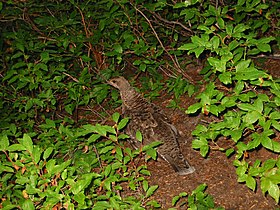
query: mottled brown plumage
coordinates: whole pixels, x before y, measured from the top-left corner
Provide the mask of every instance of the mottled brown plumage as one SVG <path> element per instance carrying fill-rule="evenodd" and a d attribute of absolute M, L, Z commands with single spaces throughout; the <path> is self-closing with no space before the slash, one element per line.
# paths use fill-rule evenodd
<path fill-rule="evenodd" d="M 148 144 L 154 141 L 161 141 L 164 143 L 158 147 L 158 154 L 165 160 L 170 163 L 174 170 L 180 175 L 184 175 L 192 173 L 196 170 L 191 166 L 188 163 L 184 158 L 181 152 L 179 147 L 178 140 L 179 135 L 177 129 L 172 125 L 170 121 L 161 109 L 154 104 L 149 102 L 144 98 L 133 88 L 125 78 L 121 77 L 116 77 L 118 78 L 111 79 L 108 83 L 116 88 L 120 90 L 120 93 L 122 101 L 122 111 L 123 115 L 130 118 L 130 121 L 127 127 L 127 132 L 130 136 L 134 147 L 139 148 L 140 146 L 140 142 L 136 140 L 135 136 L 138 129 L 143 135 L 143 143 Z"/>

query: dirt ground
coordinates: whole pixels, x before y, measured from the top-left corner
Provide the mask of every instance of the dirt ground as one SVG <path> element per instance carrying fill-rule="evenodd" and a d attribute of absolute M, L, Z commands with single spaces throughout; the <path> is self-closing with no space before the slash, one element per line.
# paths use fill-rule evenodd
<path fill-rule="evenodd" d="M 206 117 L 199 115 L 195 117 L 191 117 L 185 114 L 184 111 L 176 110 L 165 108 L 169 102 L 170 98 L 163 96 L 153 102 L 166 110 L 165 111 L 171 116 L 171 120 L 174 124 L 182 133 L 183 138 L 179 141 L 184 155 L 187 159 L 197 170 L 192 174 L 184 176 L 177 175 L 169 165 L 163 160 L 148 162 L 148 168 L 151 172 L 152 176 L 148 178 L 151 185 L 159 185 L 158 189 L 152 198 L 156 200 L 162 205 L 162 209 L 167 209 L 171 207 L 172 198 L 182 192 L 186 192 L 189 193 L 202 183 L 206 183 L 208 187 L 207 188 L 206 193 L 212 195 L 217 206 L 221 206 L 228 210 L 273 210 L 279 208 L 279 206 L 275 205 L 275 201 L 269 196 L 262 194 L 259 183 L 258 183 L 256 192 L 254 192 L 243 184 L 237 182 L 236 168 L 232 164 L 234 157 L 227 158 L 225 154 L 219 151 L 211 151 L 207 158 L 203 158 L 199 153 L 200 152 L 191 148 L 191 143 L 193 138 L 191 134 L 195 127 L 201 120 L 212 121 Z M 252 160 L 273 158 L 278 157 L 265 149 L 261 149 L 261 150 L 250 153 L 249 156 Z M 280 60 L 268 59 L 266 63 L 272 75 L 279 78 L 279 71 L 278 71 Z M 182 98 L 180 106 L 185 109 L 190 105 L 194 103 L 194 99 L 188 98 Z M 194 78 L 199 79 L 196 71 L 192 71 L 195 73 Z"/>
<path fill-rule="evenodd" d="M 198 151 L 191 148 L 191 142 L 192 138 L 191 133 L 195 128 L 196 124 L 200 121 L 201 117 L 189 117 L 182 112 L 176 110 L 169 113 L 172 114 L 174 123 L 178 129 L 183 132 L 184 138 L 182 138 L 180 144 L 184 155 L 187 159 L 197 170 L 192 174 L 184 176 L 177 175 L 169 165 L 163 160 L 148 162 L 148 169 L 152 172 L 152 176 L 149 179 L 151 185 L 159 185 L 159 188 L 156 192 L 153 198 L 162 204 L 162 209 L 167 209 L 171 207 L 172 198 L 181 192 L 185 192 L 189 193 L 202 183 L 206 183 L 208 187 L 206 193 L 212 195 L 217 206 L 223 207 L 227 210 L 273 210 L 278 207 L 273 199 L 268 196 L 264 196 L 261 191 L 258 182 L 258 187 L 255 193 L 243 184 L 237 182 L 237 176 L 235 172 L 236 168 L 232 164 L 234 157 L 228 159 L 225 154 L 219 151 L 211 151 L 207 158 L 203 158 Z M 258 151 L 249 154 L 251 159 L 260 159 L 275 158 L 276 154 L 272 156 L 271 152 L 262 149 Z"/>

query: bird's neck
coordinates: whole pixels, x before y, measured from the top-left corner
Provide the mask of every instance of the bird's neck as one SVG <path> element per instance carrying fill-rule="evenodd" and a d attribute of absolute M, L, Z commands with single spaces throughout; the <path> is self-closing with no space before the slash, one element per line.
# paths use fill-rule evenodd
<path fill-rule="evenodd" d="M 126 109 L 133 110 L 142 110 L 143 107 L 142 106 L 147 103 L 147 101 L 142 95 L 137 92 L 136 91 L 136 90 L 132 88 L 125 91 L 121 92 L 121 97 L 124 105 Z"/>

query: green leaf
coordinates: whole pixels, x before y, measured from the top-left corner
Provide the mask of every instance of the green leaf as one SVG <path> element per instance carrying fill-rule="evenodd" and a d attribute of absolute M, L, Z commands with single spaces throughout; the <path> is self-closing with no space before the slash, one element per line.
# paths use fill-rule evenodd
<path fill-rule="evenodd" d="M 247 68 L 246 70 L 238 72 L 236 72 L 235 79 L 238 80 L 256 80 L 260 78 L 266 78 L 268 77 L 267 73 L 266 73 L 262 71 L 260 71 L 252 67 L 251 68 Z"/>
<path fill-rule="evenodd" d="M 250 189 L 254 191 L 256 187 L 256 181 L 252 176 L 248 176 L 246 179 L 246 184 Z"/>
<path fill-rule="evenodd" d="M 0 138 L 1 138 L 0 141 L 0 150 L 4 151 L 5 150 L 8 148 L 9 144 L 9 140 L 7 136 L 8 135 L 2 135 Z"/>
<path fill-rule="evenodd" d="M 276 120 L 280 119 L 280 112 L 279 111 L 275 111 L 271 113 L 270 112 L 269 118 L 271 119 L 275 119 Z"/>
<path fill-rule="evenodd" d="M 93 60 L 92 59 L 86 55 L 82 55 L 81 57 L 84 62 L 88 62 Z"/>
<path fill-rule="evenodd" d="M 218 49 L 218 48 L 220 44 L 220 40 L 218 36 L 215 36 L 211 38 L 210 42 L 211 42 L 214 49 Z"/>
<path fill-rule="evenodd" d="M 121 45 L 119 44 L 117 44 L 113 46 L 115 52 L 120 53 L 120 55 L 123 51 L 123 49 Z"/>
<path fill-rule="evenodd" d="M 148 181 L 144 180 L 142 184 L 143 186 L 144 191 L 146 192 L 147 191 L 149 186 L 148 185 Z"/>
<path fill-rule="evenodd" d="M 242 61 L 237 64 L 236 67 L 236 72 L 246 71 L 246 70 L 249 66 L 251 62 L 250 58 L 249 60 Z"/>
<path fill-rule="evenodd" d="M 115 198 L 116 197 L 111 197 L 109 202 L 110 202 L 111 205 L 114 210 L 120 210 L 121 209 L 119 203 Z"/>
<path fill-rule="evenodd" d="M 87 188 L 92 181 L 93 177 L 99 177 L 100 175 L 95 173 L 91 173 L 89 174 L 85 174 L 83 175 L 81 180 L 78 180 L 71 188 L 71 192 L 72 190 L 73 194 L 77 194 L 81 192 Z"/>
<path fill-rule="evenodd" d="M 180 197 L 181 196 L 174 196 L 172 199 L 172 206 L 175 206 L 178 201 L 179 201 Z M 169 210 L 170 210 L 170 209 L 169 208 Z M 175 210 L 176 210 L 176 209 L 175 208 Z"/>
<path fill-rule="evenodd" d="M 205 41 L 201 38 L 195 35 L 196 36 L 193 36 L 191 37 L 192 43 L 196 44 L 196 46 L 205 46 Z"/>
<path fill-rule="evenodd" d="M 202 54 L 205 49 L 205 47 L 199 47 L 193 50 L 194 54 L 195 53 L 197 59 L 201 54 L 201 52 Z"/>
<path fill-rule="evenodd" d="M 57 162 L 53 159 L 51 159 L 51 160 L 47 162 L 46 167 L 50 175 L 55 175 L 59 174 L 67 167 L 71 164 L 71 159 L 68 160 L 64 162 L 59 165 L 55 165 L 55 162 Z"/>
<path fill-rule="evenodd" d="M 102 136 L 106 136 L 107 135 L 107 131 L 108 131 L 105 126 L 98 124 L 97 124 L 93 127 L 95 128 L 95 132 L 101 135 Z"/>
<path fill-rule="evenodd" d="M 39 127 L 46 128 L 56 128 L 56 126 L 55 121 L 52 120 L 47 118 L 46 120 L 46 124 L 45 124 L 42 126 Z"/>
<path fill-rule="evenodd" d="M 239 103 L 241 104 L 237 104 L 237 107 L 241 109 L 241 110 L 248 111 L 254 111 L 255 109 L 255 108 L 252 104 L 244 103 Z"/>
<path fill-rule="evenodd" d="M 239 47 L 239 42 L 236 41 L 236 40 L 232 40 L 234 41 L 230 42 L 228 46 L 230 51 L 234 50 L 238 45 Z"/>
<path fill-rule="evenodd" d="M 86 197 L 84 193 L 82 192 L 78 192 L 80 193 L 74 194 L 73 198 L 78 204 L 79 205 L 84 205 L 85 203 L 85 199 Z"/>
<path fill-rule="evenodd" d="M 142 151 L 146 151 L 152 148 L 155 148 L 162 144 L 162 142 L 160 141 L 154 141 L 150 143 L 149 144 L 144 146 L 142 149 Z"/>
<path fill-rule="evenodd" d="M 208 186 L 204 183 L 202 184 L 201 184 L 194 190 L 192 194 L 198 194 L 200 192 L 204 192 L 204 191 L 207 187 Z"/>
<path fill-rule="evenodd" d="M 276 39 L 275 38 L 275 37 L 270 36 L 268 37 L 264 37 L 260 38 L 259 42 L 260 40 L 260 43 L 268 43 Z"/>
<path fill-rule="evenodd" d="M 101 19 L 99 22 L 99 30 L 102 31 L 103 31 L 104 27 L 105 29 L 106 23 L 108 20 L 104 18 L 105 19 Z"/>
<path fill-rule="evenodd" d="M 158 189 L 158 185 L 152 185 L 154 186 L 150 186 L 146 193 L 145 197 L 147 198 L 154 194 L 154 192 Z"/>
<path fill-rule="evenodd" d="M 41 56 L 41 60 L 44 64 L 45 63 L 50 60 L 49 53 L 50 52 L 43 52 L 39 55 Z"/>
<path fill-rule="evenodd" d="M 269 195 L 275 199 L 276 203 L 280 202 L 279 201 L 280 192 L 279 191 L 279 186 L 276 184 L 272 184 L 271 181 L 268 189 L 268 191 Z"/>
<path fill-rule="evenodd" d="M 272 126 L 279 131 L 280 131 L 280 125 L 278 121 L 274 120 L 270 121 L 272 122 Z"/>
<path fill-rule="evenodd" d="M 236 105 L 236 98 L 234 97 L 227 97 L 227 96 L 223 98 L 221 102 L 221 106 L 222 105 L 226 107 L 232 107 Z"/>
<path fill-rule="evenodd" d="M 189 194 L 186 192 L 182 192 L 178 195 L 181 197 L 185 197 Z"/>
<path fill-rule="evenodd" d="M 64 107 L 65 111 L 71 115 L 72 115 L 73 111 L 75 108 L 76 107 L 75 104 L 69 104 Z"/>
<path fill-rule="evenodd" d="M 220 28 L 222 29 L 226 28 L 224 27 L 225 25 L 224 20 L 220 17 L 218 17 L 217 20 L 217 22 Z"/>
<path fill-rule="evenodd" d="M 266 177 L 262 177 L 261 180 L 261 189 L 263 194 L 265 194 L 268 190 L 271 184 L 272 184 L 270 180 L 268 180 L 270 179 Z"/>
<path fill-rule="evenodd" d="M 261 135 L 260 135 L 257 133 L 253 133 L 252 136 L 253 140 L 249 142 L 247 146 L 247 150 L 255 149 L 257 147 L 261 144 Z"/>
<path fill-rule="evenodd" d="M 105 176 L 108 177 L 109 175 L 112 170 L 112 166 L 111 165 L 107 165 L 104 171 Z"/>
<path fill-rule="evenodd" d="M 259 112 L 255 111 L 251 111 L 249 112 L 244 116 L 243 120 L 248 123 L 251 124 L 255 123 L 255 122 L 261 118 L 262 116 Z"/>
<path fill-rule="evenodd" d="M 88 144 L 90 144 L 97 141 L 101 136 L 100 134 L 93 134 L 89 137 L 88 142 Z"/>
<path fill-rule="evenodd" d="M 239 139 L 240 141 L 243 132 L 240 128 L 240 130 L 232 130 L 231 132 L 231 136 L 234 142 L 238 142 Z"/>
<path fill-rule="evenodd" d="M 186 114 L 191 114 L 195 113 L 201 108 L 202 108 L 201 104 L 200 103 L 196 103 L 188 107 L 187 111 L 186 109 Z"/>
<path fill-rule="evenodd" d="M 5 166 L 1 164 L 0 165 L 0 173 L 5 172 L 7 172 L 14 173 L 14 167 L 11 167 Z"/>
<path fill-rule="evenodd" d="M 262 52 L 271 52 L 271 48 L 269 44 L 261 43 L 260 43 L 256 45 L 258 49 Z"/>
<path fill-rule="evenodd" d="M 238 24 L 233 30 L 233 34 L 237 34 L 242 32 L 248 29 L 249 27 L 243 24 Z"/>
<path fill-rule="evenodd" d="M 41 156 L 41 149 L 37 146 L 35 146 L 32 153 L 34 162 L 35 162 L 37 165 L 40 160 Z"/>
<path fill-rule="evenodd" d="M 24 45 L 21 43 L 16 43 L 16 48 L 23 52 L 24 52 Z"/>
<path fill-rule="evenodd" d="M 116 123 L 119 121 L 120 115 L 118 112 L 115 112 L 112 116 L 113 121 Z"/>
<path fill-rule="evenodd" d="M 254 103 L 255 110 L 259 112 L 260 113 L 264 112 L 263 111 L 263 101 L 261 99 L 257 98 Z"/>
<path fill-rule="evenodd" d="M 35 210 L 35 207 L 33 203 L 30 199 L 28 199 L 24 201 L 22 205 L 22 209 L 25 210 Z"/>
<path fill-rule="evenodd" d="M 123 129 L 127 124 L 129 120 L 129 118 L 125 118 L 121 120 L 118 125 L 117 128 L 119 130 Z"/>
<path fill-rule="evenodd" d="M 192 135 L 196 136 L 200 136 L 200 132 L 201 133 L 207 132 L 208 128 L 206 126 L 199 124 L 198 124 L 196 128 L 192 133 Z"/>
<path fill-rule="evenodd" d="M 241 92 L 244 88 L 244 82 L 242 81 L 237 81 L 236 85 L 235 86 L 234 91 L 236 94 L 240 94 Z"/>
<path fill-rule="evenodd" d="M 275 166 L 276 162 L 277 161 L 273 159 L 269 159 L 265 161 L 261 169 L 264 171 L 272 171 L 271 168 L 272 170 Z"/>
<path fill-rule="evenodd" d="M 31 100 L 28 100 L 25 106 L 25 112 L 26 112 L 32 108 L 33 104 L 33 100 L 29 99 Z"/>
<path fill-rule="evenodd" d="M 227 149 L 225 153 L 228 158 L 231 154 L 233 154 L 235 150 L 232 148 L 228 149 Z"/>
<path fill-rule="evenodd" d="M 272 144 L 273 146 L 272 147 L 274 152 L 275 152 L 279 153 L 280 151 L 280 143 L 276 141 L 272 140 Z"/>
<path fill-rule="evenodd" d="M 129 135 L 125 134 L 120 134 L 118 137 L 118 139 L 126 139 L 130 138 Z"/>
<path fill-rule="evenodd" d="M 145 146 L 143 147 L 143 151 L 145 149 L 145 153 L 146 153 L 145 159 L 146 161 L 150 159 L 151 158 L 154 160 L 158 159 L 157 158 L 157 153 L 156 149 L 153 148 L 144 148 Z"/>
<path fill-rule="evenodd" d="M 140 70 L 144 72 L 145 72 L 145 71 L 147 67 L 148 66 L 144 63 L 141 63 L 139 67 Z"/>
<path fill-rule="evenodd" d="M 215 70 L 219 71 L 220 72 L 225 72 L 226 68 L 226 62 L 217 58 L 211 57 L 210 57 L 206 60 L 208 60 L 209 64 L 215 68 Z"/>
<path fill-rule="evenodd" d="M 213 32 L 213 30 L 210 30 L 212 29 L 204 25 L 200 25 L 196 28 L 203 31 L 205 31 L 206 34 L 212 34 Z M 187 11 L 185 12 L 187 12 L 191 11 L 189 10 Z"/>
<path fill-rule="evenodd" d="M 12 152 L 13 151 L 22 151 L 27 149 L 22 145 L 20 144 L 13 144 L 11 145 L 7 148 L 7 150 Z"/>
<path fill-rule="evenodd" d="M 138 130 L 136 132 L 136 138 L 139 142 L 143 142 L 141 141 L 143 140 L 141 132 Z"/>
<path fill-rule="evenodd" d="M 33 151 L 33 142 L 29 135 L 28 134 L 24 134 L 24 135 L 21 142 L 19 143 L 22 145 L 26 148 L 26 150 L 30 152 L 31 154 Z"/>
<path fill-rule="evenodd" d="M 12 210 L 18 208 L 18 205 L 7 204 L 7 205 L 4 206 L 6 207 L 3 206 L 2 210 Z"/>
<path fill-rule="evenodd" d="M 204 146 L 208 145 L 208 141 L 206 139 L 202 138 L 200 139 L 196 139 L 192 141 L 192 146 L 194 149 L 198 149 Z"/>
<path fill-rule="evenodd" d="M 261 141 L 261 142 L 264 147 L 273 151 L 273 146 L 272 141 L 268 136 L 264 136 Z"/>
<path fill-rule="evenodd" d="M 208 145 L 204 145 L 206 146 L 202 146 L 200 149 L 200 152 L 203 157 L 206 157 L 209 151 L 209 146 Z"/>
<path fill-rule="evenodd" d="M 107 201 L 98 201 L 93 205 L 95 206 L 91 209 L 102 210 L 108 210 L 106 209 L 110 210 L 109 209 L 111 210 L 112 208 L 109 202 Z M 105 198 L 107 198 L 106 196 Z"/>
<path fill-rule="evenodd" d="M 230 72 L 223 72 L 223 73 L 218 76 L 218 77 L 222 83 L 226 84 L 227 85 L 232 83 L 231 74 Z"/>
<path fill-rule="evenodd" d="M 256 48 L 252 48 L 254 49 L 249 49 L 247 53 L 247 55 L 256 55 L 260 53 L 260 52 L 261 51 Z"/>
<path fill-rule="evenodd" d="M 102 149 L 98 152 L 101 154 L 105 154 L 110 151 L 111 151 L 116 147 L 114 146 L 104 146 L 106 147 L 102 147 Z"/>
<path fill-rule="evenodd" d="M 49 147 L 44 151 L 43 155 L 43 159 L 45 160 L 50 156 L 54 149 L 53 147 Z"/>
<path fill-rule="evenodd" d="M 116 158 L 121 161 L 122 161 L 123 155 L 122 149 L 118 146 L 115 147 L 116 153 Z"/>

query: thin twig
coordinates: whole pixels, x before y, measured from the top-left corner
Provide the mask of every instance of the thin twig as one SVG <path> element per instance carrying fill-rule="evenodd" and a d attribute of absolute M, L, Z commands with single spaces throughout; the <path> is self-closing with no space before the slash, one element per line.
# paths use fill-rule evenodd
<path fill-rule="evenodd" d="M 39 30 L 39 29 L 34 23 L 29 16 L 28 12 L 27 14 L 27 10 L 26 7 L 23 11 L 23 20 L 30 24 L 33 29 L 41 35 L 41 36 L 46 37 L 44 33 Z"/>
<path fill-rule="evenodd" d="M 276 59 L 280 59 L 280 54 L 267 55 L 261 54 L 260 55 L 254 56 L 248 56 L 251 58 L 265 58 Z"/>
<path fill-rule="evenodd" d="M 96 54 L 97 54 L 96 50 L 93 47 L 91 43 L 92 42 L 88 42 L 88 57 L 90 57 L 92 51 L 92 53 L 98 67 L 97 72 L 97 73 L 99 72 L 103 64 L 103 61 L 100 65 L 100 62 Z M 87 25 L 82 11 L 78 6 L 76 7 L 79 11 L 81 16 L 82 22 L 82 24 L 84 28 L 85 34 L 86 32 L 86 37 L 89 38 L 92 34 L 93 33 L 89 31 L 87 27 Z"/>
<path fill-rule="evenodd" d="M 185 77 L 189 80 L 190 83 L 195 84 L 194 80 L 187 74 L 182 70 L 179 64 L 180 63 L 177 63 L 175 59 L 172 57 L 168 51 L 164 46 L 160 39 L 151 22 L 143 12 L 136 7 L 131 4 L 135 9 L 138 12 L 145 18 L 153 32 L 160 45 L 162 48 L 167 54 L 170 58 L 174 64 L 177 70 L 178 71 Z"/>
<path fill-rule="evenodd" d="M 97 158 L 101 168 L 103 169 L 103 167 L 101 159 L 97 149 L 95 145 L 93 144 L 95 155 L 96 153 Z"/>
<path fill-rule="evenodd" d="M 63 72 L 63 74 L 69 77 L 74 81 L 78 83 L 79 83 L 79 80 L 76 78 L 67 73 Z"/>
<path fill-rule="evenodd" d="M 153 12 L 149 11 L 151 13 L 160 20 L 166 23 L 171 24 L 178 25 L 180 26 L 187 31 L 189 31 L 192 35 L 193 33 L 193 31 L 189 28 L 181 23 L 182 22 L 174 21 L 170 21 L 163 18 L 159 15 Z"/>

